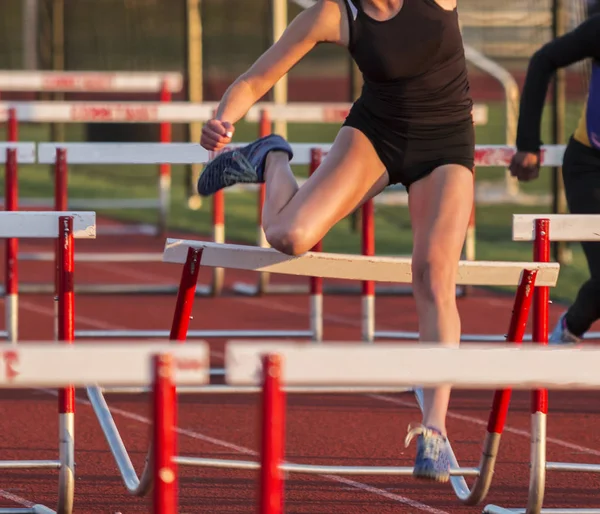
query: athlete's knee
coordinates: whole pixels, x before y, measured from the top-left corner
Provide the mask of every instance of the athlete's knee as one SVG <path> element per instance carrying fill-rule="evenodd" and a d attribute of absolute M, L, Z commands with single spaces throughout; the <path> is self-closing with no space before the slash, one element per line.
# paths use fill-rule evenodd
<path fill-rule="evenodd" d="M 418 257 L 413 257 L 412 266 L 414 296 L 417 301 L 431 303 L 438 305 L 446 304 L 455 301 L 456 287 L 456 268 L 455 263 L 450 261 L 443 255 L 438 256 Z"/>
<path fill-rule="evenodd" d="M 265 228 L 265 235 L 268 242 L 272 247 L 285 254 L 293 256 L 300 255 L 310 250 L 312 246 L 309 240 L 307 231 L 302 227 L 298 225 L 275 224 Z"/>

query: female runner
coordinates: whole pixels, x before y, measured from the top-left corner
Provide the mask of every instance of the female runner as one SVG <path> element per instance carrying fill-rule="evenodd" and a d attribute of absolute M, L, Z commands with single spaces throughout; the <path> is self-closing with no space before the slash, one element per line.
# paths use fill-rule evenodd
<path fill-rule="evenodd" d="M 266 136 L 241 149 L 220 153 L 205 169 L 198 182 L 199 194 L 206 196 L 237 183 L 267 183 L 262 225 L 270 246 L 291 256 L 307 252 L 339 221 L 390 184 L 402 183 L 409 191 L 409 208 L 413 233 L 412 273 L 421 341 L 458 346 L 462 329 L 456 303 L 455 279 L 473 203 L 474 133 L 471 99 L 462 39 L 459 27 L 456 0 L 320 0 L 292 21 L 282 36 L 225 92 L 216 114 L 203 128 L 201 143 L 207 150 L 218 151 L 231 143 L 235 125 L 260 98 L 305 55 L 320 42 L 346 46 L 363 74 L 364 84 L 361 96 L 354 104 L 327 157 L 301 188 L 289 168 L 293 149 L 280 135 Z M 446 447 L 446 416 L 450 395 L 449 385 L 424 391 L 424 411 L 421 425 L 410 426 L 405 444 L 418 437 L 413 476 L 444 482 L 449 480 L 449 462 Z M 413 365 L 427 368 L 427 360 Z"/>

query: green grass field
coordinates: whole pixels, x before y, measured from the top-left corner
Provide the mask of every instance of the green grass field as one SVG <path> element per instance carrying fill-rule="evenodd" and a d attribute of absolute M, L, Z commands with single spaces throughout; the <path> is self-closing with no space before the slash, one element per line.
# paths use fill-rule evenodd
<path fill-rule="evenodd" d="M 157 190 L 157 168 L 152 166 L 72 166 L 69 179 L 69 193 L 72 198 L 133 198 L 155 197 Z M 477 207 L 477 258 L 489 260 L 531 260 L 531 245 L 526 243 L 512 243 L 511 238 L 511 217 L 513 213 L 548 213 L 551 206 L 494 205 Z M 376 211 L 376 244 L 378 254 L 408 254 L 411 249 L 410 221 L 406 207 L 379 205 Z M 205 236 L 211 233 L 211 203 L 208 199 L 198 211 L 189 211 L 185 194 L 183 166 L 175 166 L 172 171 L 173 175 L 172 201 L 169 224 L 171 228 Z M 226 233 L 228 240 L 251 243 L 256 239 L 256 196 L 247 192 L 226 195 Z M 573 262 L 563 268 L 558 286 L 552 294 L 554 300 L 567 302 L 572 300 L 582 282 L 588 277 L 587 267 L 579 245 L 573 245 Z M 53 197 L 53 186 L 50 170 L 48 166 L 23 166 L 20 172 L 20 197 Z M 360 248 L 359 234 L 353 233 L 349 221 L 345 219 L 327 235 L 324 244 L 325 251 L 358 253 Z M 334 139 L 338 125 L 289 125 L 289 139 L 294 142 L 329 142 Z M 488 125 L 477 129 L 477 143 L 501 143 L 503 139 L 503 113 L 500 105 L 490 105 L 490 120 Z M 98 213 L 123 220 L 155 222 L 157 214 L 150 210 L 98 211 Z M 21 141 L 51 141 L 49 126 L 23 125 L 20 130 Z M 544 169 L 539 180 L 523 187 L 523 191 L 548 193 L 550 189 L 550 169 Z M 503 180 L 504 170 L 487 168 L 478 171 L 477 182 Z M 255 136 L 257 126 L 241 123 L 237 126 L 236 141 L 247 141 Z M 81 141 L 85 135 L 81 125 L 69 125 L 67 129 L 67 141 Z M 569 105 L 567 128 L 570 134 L 577 122 L 580 111 L 580 105 Z M 544 124 L 544 139 L 548 140 L 547 112 Z M 305 176 L 307 170 L 299 168 L 294 171 L 300 176 Z"/>

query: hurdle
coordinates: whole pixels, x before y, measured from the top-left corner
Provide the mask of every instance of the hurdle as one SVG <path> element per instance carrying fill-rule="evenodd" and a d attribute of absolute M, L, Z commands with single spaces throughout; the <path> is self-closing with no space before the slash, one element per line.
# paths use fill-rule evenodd
<path fill-rule="evenodd" d="M 198 385 L 208 382 L 208 370 L 209 354 L 208 347 L 205 342 L 178 346 L 163 343 L 151 344 L 110 344 L 95 342 L 82 346 L 73 346 L 71 339 L 60 345 L 44 343 L 33 343 L 0 352 L 0 388 L 60 388 L 87 387 L 91 382 L 106 385 L 140 385 L 151 384 L 152 428 L 150 445 L 153 451 L 154 458 L 148 471 L 149 481 L 154 486 L 151 513 L 156 514 L 178 514 L 177 465 L 174 459 L 176 450 L 176 396 L 173 392 L 178 384 Z M 72 436 L 60 444 L 70 446 L 68 457 L 61 451 L 60 461 L 28 461 L 18 467 L 61 469 L 71 466 L 69 498 L 65 501 L 64 495 L 59 497 L 59 505 L 56 511 L 39 504 L 28 508 L 11 509 L 0 509 L 1 513 L 63 514 L 72 512 L 74 469 Z M 6 468 L 6 462 L 1 462 L 0 467 Z"/>
<path fill-rule="evenodd" d="M 0 238 L 36 238 L 55 239 L 57 244 L 56 267 L 56 301 L 55 336 L 57 340 L 72 344 L 74 337 L 73 325 L 74 319 L 74 295 L 73 291 L 74 273 L 74 239 L 95 238 L 95 214 L 88 212 L 0 212 Z M 59 469 L 59 488 L 57 513 L 68 514 L 72 512 L 74 492 L 74 388 L 70 385 L 59 390 L 58 398 L 59 422 L 59 459 L 51 461 L 28 460 L 24 461 L 0 461 L 0 467 L 4 469 Z M 3 374 L 8 379 L 17 381 L 19 371 L 14 368 L 21 364 L 17 360 L 16 346 L 11 346 L 9 351 L 0 352 L 5 364 Z M 35 511 L 23 512 L 54 512 L 46 510 Z M 16 317 L 16 311 L 11 314 Z"/>
<path fill-rule="evenodd" d="M 527 505 L 526 509 L 505 508 L 495 505 L 487 505 L 484 510 L 484 514 L 504 514 L 525 512 L 532 514 L 556 513 L 573 514 L 579 513 L 596 514 L 600 513 L 600 509 L 543 509 L 545 489 L 546 472 L 551 471 L 600 473 L 600 465 L 557 462 L 547 462 L 546 457 L 547 435 L 548 391 L 540 387 L 532 392 L 531 419 L 532 426 L 531 433 L 531 455 L 530 476 Z M 534 259 L 543 262 L 550 261 L 550 241 L 600 241 L 600 215 L 513 215 L 513 241 L 534 241 Z M 548 345 L 548 304 L 549 296 L 547 288 L 540 288 L 534 302 L 534 340 L 543 345 Z"/>
<path fill-rule="evenodd" d="M 219 244 L 185 240 L 167 239 L 164 252 L 164 262 L 184 264 L 184 273 L 190 269 L 190 280 L 182 283 L 176 304 L 173 322 L 181 341 L 186 338 L 193 299 L 193 283 L 201 266 L 230 268 L 301 276 L 399 283 L 411 283 L 411 258 L 377 257 L 311 252 L 293 258 L 271 249 L 241 245 Z M 519 344 L 524 334 L 535 286 L 555 286 L 560 266 L 556 263 L 461 261 L 458 266 L 457 285 L 509 285 L 518 286 L 508 332 L 510 341 Z M 482 501 L 489 489 L 511 393 L 510 389 L 496 391 L 483 448 L 480 468 L 460 468 L 451 449 L 453 469 L 451 483 L 458 498 L 464 504 L 473 505 Z M 265 482 L 280 475 L 280 471 L 302 471 L 318 473 L 372 474 L 373 469 L 335 467 L 286 465 L 280 468 L 272 463 L 281 461 L 284 455 L 268 450 L 273 458 L 266 465 L 264 454 L 262 463 L 188 457 L 177 459 L 182 465 L 261 470 Z M 266 366 L 263 396 L 266 405 L 262 420 L 270 419 L 274 409 L 281 409 L 283 396 L 275 394 L 272 381 L 278 374 Z M 379 473 L 404 475 L 412 473 L 411 468 L 376 468 Z M 283 441 L 280 430 L 270 431 L 263 431 L 263 446 L 268 439 Z M 241 360 L 230 353 L 230 342 L 226 351 L 226 378 L 230 377 L 228 366 Z M 360 380 L 361 373 L 354 374 L 355 384 L 324 382 L 328 386 L 365 386 Z M 255 357 L 249 367 L 252 380 L 262 376 Z M 313 372 L 328 375 L 323 361 L 316 361 Z M 470 490 L 464 479 L 466 475 L 479 477 Z M 280 506 L 268 511 L 264 503 L 262 513 L 280 513 Z M 249 345 L 264 353 L 265 346 L 272 348 L 277 345 Z M 269 421 L 270 426 L 282 426 L 282 420 Z M 315 384 L 298 382 L 297 386 L 306 388 Z M 421 393 L 416 390 L 417 402 L 422 403 Z M 314 345 L 327 351 L 330 345 Z M 401 385 L 413 385 L 412 378 Z M 228 385 L 239 386 L 227 378 Z M 388 344 L 379 351 L 387 352 Z M 256 382 L 246 386 L 256 388 Z M 383 384 L 375 381 L 375 386 Z M 239 346 L 248 348 L 245 343 Z"/>
<path fill-rule="evenodd" d="M 473 345 L 463 348 L 449 348 L 425 344 L 393 344 L 381 346 L 365 346 L 359 343 L 339 342 L 325 347 L 287 342 L 261 343 L 233 341 L 226 346 L 227 382 L 233 385 L 256 385 L 262 387 L 261 418 L 261 447 L 258 461 L 235 461 L 235 468 L 259 470 L 258 512 L 262 514 L 281 514 L 284 510 L 284 473 L 331 475 L 393 475 L 406 476 L 412 474 L 412 467 L 381 467 L 296 464 L 285 460 L 285 433 L 286 387 L 328 384 L 332 386 L 384 385 L 409 386 L 416 383 L 423 387 L 435 387 L 442 383 L 463 389 L 495 389 L 499 387 L 527 390 L 537 387 L 551 387 L 558 390 L 600 388 L 600 376 L 597 372 L 600 356 L 599 349 L 573 349 L 489 344 Z M 477 501 L 467 501 L 469 489 L 464 477 L 476 477 L 471 491 L 479 489 L 484 481 L 489 489 L 493 468 L 493 458 L 483 450 L 479 467 L 460 468 L 449 443 L 451 459 L 450 480 L 456 492 L 458 484 L 462 484 L 460 501 L 469 505 L 479 503 L 485 495 L 478 494 Z M 424 371 L 405 364 L 425 357 L 431 365 Z M 204 462 L 203 466 L 220 467 L 220 462 Z M 566 512 L 554 509 L 546 512 Z"/>

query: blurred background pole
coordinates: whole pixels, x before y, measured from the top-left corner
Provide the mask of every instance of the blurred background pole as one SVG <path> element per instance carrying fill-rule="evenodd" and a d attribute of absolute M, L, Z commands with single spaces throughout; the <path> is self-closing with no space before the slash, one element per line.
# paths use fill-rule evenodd
<path fill-rule="evenodd" d="M 52 5 L 52 57 L 52 69 L 55 71 L 65 71 L 65 0 L 53 0 Z M 65 128 L 64 124 L 54 123 L 51 126 L 51 140 L 55 142 L 61 142 L 65 141 Z M 54 93 L 52 98 L 56 101 L 64 101 L 64 93 Z"/>
<path fill-rule="evenodd" d="M 198 103 L 203 102 L 203 55 L 202 32 L 202 0 L 186 0 L 186 21 L 187 83 L 188 101 Z M 186 167 L 186 189 L 189 209 L 197 210 L 202 207 L 202 200 L 195 188 L 202 169 L 201 165 L 195 164 Z M 199 143 L 201 134 L 202 123 L 196 122 L 189 124 L 189 141 L 193 143 Z"/>
<path fill-rule="evenodd" d="M 562 69 L 555 74 L 552 101 L 553 106 L 552 129 L 553 144 L 565 144 L 566 92 L 566 70 Z M 562 166 L 552 169 L 552 195 L 553 201 L 552 212 L 562 214 L 567 212 L 566 200 L 562 175 Z M 566 0 L 552 0 L 552 24 L 553 38 L 561 37 L 566 31 L 567 25 L 567 9 Z M 570 262 L 570 253 L 564 242 L 553 242 L 553 258 L 562 264 Z"/>
<path fill-rule="evenodd" d="M 38 67 L 38 45 L 39 19 L 38 0 L 23 0 L 22 7 L 23 11 L 22 18 L 23 54 L 23 69 L 28 70 L 36 70 Z"/>
<path fill-rule="evenodd" d="M 288 21 L 288 0 L 271 0 L 272 26 L 272 41 L 273 43 L 279 39 L 287 27 Z M 285 105 L 288 100 L 288 79 L 286 74 L 276 83 L 273 89 L 273 103 L 281 105 Z M 284 121 L 275 121 L 273 128 L 275 133 L 287 139 L 287 123 Z"/>

